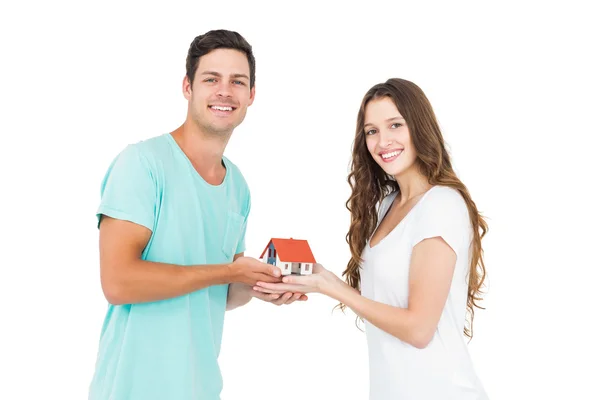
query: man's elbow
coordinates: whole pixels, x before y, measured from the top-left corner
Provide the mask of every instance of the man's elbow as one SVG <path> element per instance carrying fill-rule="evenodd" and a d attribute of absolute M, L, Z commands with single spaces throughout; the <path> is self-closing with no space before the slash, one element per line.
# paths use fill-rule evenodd
<path fill-rule="evenodd" d="M 102 290 L 105 298 L 112 305 L 121 305 L 128 304 L 128 300 L 126 297 L 126 292 L 124 289 L 122 284 L 115 279 L 111 279 L 103 278 L 101 281 Z"/>

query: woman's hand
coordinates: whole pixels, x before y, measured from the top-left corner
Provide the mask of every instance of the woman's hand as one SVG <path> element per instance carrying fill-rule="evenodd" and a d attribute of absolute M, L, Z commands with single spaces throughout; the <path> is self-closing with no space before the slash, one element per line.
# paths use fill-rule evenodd
<path fill-rule="evenodd" d="M 288 292 L 299 293 L 320 293 L 334 298 L 337 291 L 346 284 L 334 274 L 326 269 L 320 264 L 313 265 L 313 274 L 301 276 L 296 275 L 292 276 L 284 276 L 281 283 L 270 283 L 258 281 L 253 289 L 263 293 L 276 294 L 280 294 Z"/>

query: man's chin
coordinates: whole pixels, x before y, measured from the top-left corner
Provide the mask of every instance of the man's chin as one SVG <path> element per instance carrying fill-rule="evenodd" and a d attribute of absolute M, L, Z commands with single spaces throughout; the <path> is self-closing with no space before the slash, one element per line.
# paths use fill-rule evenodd
<path fill-rule="evenodd" d="M 237 125 L 238 124 L 230 123 L 221 123 L 219 124 L 211 124 L 207 127 L 209 132 L 214 135 L 222 136 L 226 136 L 230 135 Z"/>

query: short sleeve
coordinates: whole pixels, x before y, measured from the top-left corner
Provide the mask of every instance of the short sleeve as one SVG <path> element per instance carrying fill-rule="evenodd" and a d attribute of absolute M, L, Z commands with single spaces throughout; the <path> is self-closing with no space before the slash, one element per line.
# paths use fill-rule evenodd
<path fill-rule="evenodd" d="M 246 244 L 245 240 L 248 222 L 249 215 L 251 210 L 251 196 L 249 191 L 246 198 L 246 211 L 244 215 L 244 220 L 241 231 L 240 236 L 236 250 L 235 254 L 240 254 L 246 250 Z"/>
<path fill-rule="evenodd" d="M 415 227 L 413 234 L 412 246 L 415 246 L 425 239 L 440 237 L 451 247 L 458 256 L 465 248 L 468 244 L 470 223 L 468 209 L 465 202 L 460 193 L 453 189 L 444 187 L 434 187 L 435 192 L 429 193 L 424 199 L 418 210 L 418 216 L 415 222 Z"/>
<path fill-rule="evenodd" d="M 156 199 L 156 185 L 149 164 L 135 145 L 129 145 L 111 163 L 101 184 L 101 202 L 97 211 L 98 225 L 103 214 L 116 219 L 126 220 L 144 226 L 152 231 L 154 230 L 154 218 Z"/>

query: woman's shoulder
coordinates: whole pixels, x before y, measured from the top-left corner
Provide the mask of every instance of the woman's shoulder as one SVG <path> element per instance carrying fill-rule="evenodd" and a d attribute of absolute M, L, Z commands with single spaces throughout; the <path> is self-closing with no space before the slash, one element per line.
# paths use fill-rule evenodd
<path fill-rule="evenodd" d="M 417 243 L 424 238 L 439 236 L 443 237 L 452 247 L 457 254 L 464 250 L 461 246 L 467 246 L 472 232 L 469 210 L 465 201 L 460 192 L 456 189 L 446 186 L 438 185 L 431 188 L 422 199 L 413 219 L 414 231 L 414 243 Z"/>
<path fill-rule="evenodd" d="M 441 213 L 447 214 L 449 211 L 455 215 L 462 215 L 460 214 L 468 215 L 468 207 L 461 193 L 456 189 L 448 186 L 440 185 L 436 185 L 430 189 L 422 200 L 422 207 L 420 207 L 422 211 L 428 213 L 432 212 L 436 214 Z"/>
<path fill-rule="evenodd" d="M 434 185 L 429 191 L 426 196 L 425 201 L 435 203 L 447 203 L 452 204 L 458 206 L 467 206 L 462 195 L 457 189 L 448 186 L 442 185 Z"/>

